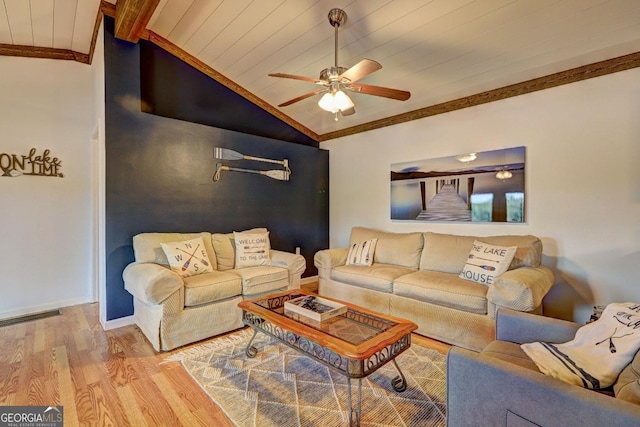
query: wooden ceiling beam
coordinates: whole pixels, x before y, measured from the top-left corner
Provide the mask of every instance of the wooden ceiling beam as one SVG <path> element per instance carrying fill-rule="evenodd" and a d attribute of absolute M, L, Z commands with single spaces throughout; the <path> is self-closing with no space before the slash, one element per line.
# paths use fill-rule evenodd
<path fill-rule="evenodd" d="M 415 120 L 513 97 L 605 75 L 635 68 L 640 67 L 640 52 L 634 53 L 590 64 L 500 88 L 483 92 L 458 99 L 370 122 L 328 133 L 319 135 L 319 142 L 330 140 Z"/>
<path fill-rule="evenodd" d="M 45 47 L 0 44 L 0 55 L 7 56 L 38 58 L 51 59 L 72 60 L 83 63 L 89 64 L 89 55 L 71 50 L 66 49 L 49 48 Z"/>
<path fill-rule="evenodd" d="M 118 0 L 116 4 L 115 23 L 115 36 L 120 39 L 128 41 L 136 44 L 145 31 L 150 19 L 154 12 L 160 0 Z"/>

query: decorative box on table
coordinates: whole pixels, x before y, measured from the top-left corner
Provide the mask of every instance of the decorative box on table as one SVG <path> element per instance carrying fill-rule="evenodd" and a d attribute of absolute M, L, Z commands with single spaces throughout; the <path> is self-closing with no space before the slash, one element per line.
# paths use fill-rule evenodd
<path fill-rule="evenodd" d="M 311 320 L 317 322 L 321 322 L 344 313 L 348 310 L 345 305 L 313 295 L 307 295 L 290 300 L 285 302 L 285 314 L 297 320 L 299 315 Z"/>

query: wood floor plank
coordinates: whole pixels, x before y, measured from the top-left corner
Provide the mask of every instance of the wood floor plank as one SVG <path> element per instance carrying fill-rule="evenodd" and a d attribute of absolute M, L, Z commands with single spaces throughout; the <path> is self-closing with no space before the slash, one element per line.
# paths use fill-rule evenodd
<path fill-rule="evenodd" d="M 57 346 L 54 350 L 60 398 L 59 404 L 64 407 L 65 421 L 68 420 L 68 426 L 73 426 L 78 425 L 78 415 L 75 400 L 75 391 L 72 378 L 65 346 Z"/>
<path fill-rule="evenodd" d="M 33 348 L 33 352 L 36 353 L 43 352 L 45 349 L 45 322 L 33 322 L 36 324 L 34 338 Z"/>
<path fill-rule="evenodd" d="M 85 414 L 86 419 L 78 418 L 82 425 L 90 425 L 111 426 L 115 427 L 133 425 L 129 423 L 126 413 L 125 408 L 120 400 L 116 390 L 106 378 L 105 380 L 94 384 L 88 387 L 91 398 L 92 406 L 92 414 Z M 96 422 L 88 422 L 95 417 Z"/>
<path fill-rule="evenodd" d="M 117 388 L 117 392 L 120 400 L 126 409 L 126 414 L 129 424 L 133 426 L 144 426 L 148 425 L 145 418 L 131 389 L 130 385 L 128 384 Z"/>
<path fill-rule="evenodd" d="M 164 397 L 180 421 L 180 422 L 190 426 L 194 426 L 199 425 L 203 427 L 207 427 L 207 424 L 202 424 L 198 418 L 194 416 L 183 400 L 178 394 L 163 374 L 155 374 L 152 378 L 158 387 L 163 391 Z"/>

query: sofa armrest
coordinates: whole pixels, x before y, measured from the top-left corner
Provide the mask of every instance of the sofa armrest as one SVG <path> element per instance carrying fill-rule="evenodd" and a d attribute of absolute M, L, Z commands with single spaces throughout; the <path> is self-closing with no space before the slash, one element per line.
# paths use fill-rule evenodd
<path fill-rule="evenodd" d="M 333 249 L 328 249 L 319 251 L 315 254 L 314 259 L 314 263 L 318 270 L 323 269 L 331 269 L 338 266 L 345 265 L 346 263 L 349 248 L 335 248 Z"/>
<path fill-rule="evenodd" d="M 541 373 L 485 355 L 454 346 L 449 352 L 447 358 L 447 426 L 469 426 L 526 425 L 542 425 L 546 427 L 562 427 L 572 425 L 584 427 L 607 426 L 624 426 L 637 425 L 640 420 L 640 406 L 590 390 L 556 380 Z M 514 424 L 505 424 L 506 420 Z"/>
<path fill-rule="evenodd" d="M 519 311 L 529 312 L 538 309 L 541 305 L 544 297 L 554 284 L 554 274 L 548 267 L 540 266 L 535 268 L 531 267 L 523 267 L 507 271 L 495 279 L 495 280 L 489 287 L 487 294 L 487 301 L 496 308 L 488 310 L 491 317 L 495 317 L 495 311 L 500 307 L 504 307 Z"/>
<path fill-rule="evenodd" d="M 138 299 L 151 304 L 160 304 L 174 292 L 182 287 L 184 283 L 182 279 L 179 275 L 168 268 L 158 264 L 152 263 L 139 263 L 135 262 L 128 265 L 123 272 L 123 277 L 126 290 Z"/>
<path fill-rule="evenodd" d="M 497 313 L 496 324 L 496 339 L 498 340 L 514 342 L 519 344 L 540 341 L 556 343 L 566 342 L 572 340 L 581 325 L 576 323 L 558 319 L 520 312 L 504 308 L 500 308 Z"/>
<path fill-rule="evenodd" d="M 289 276 L 298 275 L 302 275 L 306 269 L 306 263 L 305 258 L 301 255 L 296 254 L 272 249 L 270 252 L 271 265 L 285 268 L 289 270 Z"/>

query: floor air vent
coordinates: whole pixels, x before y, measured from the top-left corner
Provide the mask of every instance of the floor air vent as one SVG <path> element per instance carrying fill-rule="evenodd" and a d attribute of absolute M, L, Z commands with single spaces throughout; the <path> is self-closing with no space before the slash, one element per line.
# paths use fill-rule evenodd
<path fill-rule="evenodd" d="M 0 320 L 0 327 L 2 327 L 21 323 L 45 318 L 50 317 L 56 316 L 61 314 L 61 311 L 59 309 L 43 312 L 22 316 L 16 317 Z"/>

